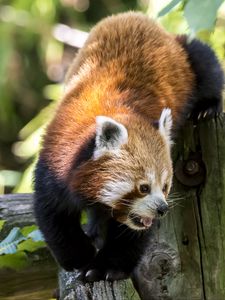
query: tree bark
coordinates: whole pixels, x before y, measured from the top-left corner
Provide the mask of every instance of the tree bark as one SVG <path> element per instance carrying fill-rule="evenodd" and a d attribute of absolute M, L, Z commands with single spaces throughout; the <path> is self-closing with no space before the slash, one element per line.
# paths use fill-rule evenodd
<path fill-rule="evenodd" d="M 35 219 L 33 213 L 33 203 L 32 205 L 33 195 L 31 194 L 6 194 L 4 195 L 0 195 L 0 220 L 5 220 L 6 222 L 4 226 L 2 231 L 0 233 L 0 239 L 4 236 L 8 233 L 10 229 L 14 227 L 22 227 L 27 225 L 31 225 L 35 223 Z"/>
<path fill-rule="evenodd" d="M 173 189 L 181 199 L 177 202 L 177 206 L 161 222 L 160 226 L 155 226 L 149 248 L 140 265 L 135 272 L 134 281 L 142 300 L 166 299 L 181 300 L 221 300 L 225 299 L 225 191 L 225 115 L 221 115 L 213 120 L 202 120 L 196 127 L 191 123 L 187 124 L 178 137 L 173 151 L 175 175 Z M 190 175 L 185 174 L 185 169 L 188 165 Z M 190 161 L 193 168 L 197 170 L 196 175 L 190 167 Z M 193 161 L 197 162 L 197 168 L 193 165 Z"/>
<path fill-rule="evenodd" d="M 60 271 L 59 274 L 60 299 L 69 300 L 122 300 L 126 299 L 133 300 L 141 300 L 134 288 L 131 280 L 124 280 L 112 282 L 104 281 L 96 282 L 92 284 L 87 284 L 89 283 L 84 284 L 76 279 L 77 272 L 69 273 L 71 272 Z"/>

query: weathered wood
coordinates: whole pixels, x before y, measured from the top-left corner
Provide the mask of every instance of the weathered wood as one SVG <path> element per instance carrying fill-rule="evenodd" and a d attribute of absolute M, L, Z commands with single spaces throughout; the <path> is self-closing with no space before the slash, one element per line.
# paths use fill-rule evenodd
<path fill-rule="evenodd" d="M 22 228 L 22 227 L 35 224 L 35 220 L 33 212 L 33 194 L 24 194 L 10 194 L 0 195 L 0 220 L 5 220 L 6 222 L 3 228 L 0 232 L 0 241 L 5 238 L 13 227 L 18 227 Z M 50 263 L 53 266 L 57 266 L 49 251 L 46 247 L 41 248 L 34 252 L 28 253 L 27 254 L 29 265 L 35 267 L 46 262 Z"/>
<path fill-rule="evenodd" d="M 5 227 L 4 225 L 3 229 L 0 234 L 0 239 L 12 228 L 17 226 L 20 227 L 33 224 L 35 223 L 33 212 L 33 205 L 32 201 L 33 199 L 33 195 L 31 194 L 7 194 L 5 195 L 0 195 L 0 220 L 5 220 L 6 222 Z"/>
<path fill-rule="evenodd" d="M 3 229 L 0 234 L 0 239 L 12 228 L 18 226 L 18 227 L 22 227 L 27 225 L 31 225 L 35 223 L 35 221 L 33 213 L 33 203 L 32 205 L 33 195 L 31 194 L 7 194 L 5 195 L 0 195 L 0 220 L 5 220 L 6 222 L 5 227 L 4 225 Z"/>
<path fill-rule="evenodd" d="M 133 300 L 141 300 L 134 288 L 131 280 L 125 280 L 112 282 L 104 281 L 96 282 L 92 284 L 84 284 L 76 279 L 77 272 L 72 273 L 61 271 L 59 275 L 60 299 L 69 300 L 122 300 L 126 299 Z"/>
<path fill-rule="evenodd" d="M 206 169 L 206 178 L 205 182 L 196 187 L 189 187 L 181 184 L 175 176 L 174 180 L 174 189 L 181 199 L 178 204 L 165 219 L 162 220 L 159 227 L 155 226 L 149 249 L 135 274 L 134 281 L 139 292 L 142 300 L 167 299 L 180 300 L 184 299 L 205 300 L 221 300 L 225 299 L 225 138 L 225 116 L 222 115 L 217 118 L 212 120 L 202 120 L 196 128 L 191 124 L 187 125 L 180 134 L 174 149 L 174 159 L 175 165 L 179 160 L 184 161 L 197 152 L 201 155 Z"/>

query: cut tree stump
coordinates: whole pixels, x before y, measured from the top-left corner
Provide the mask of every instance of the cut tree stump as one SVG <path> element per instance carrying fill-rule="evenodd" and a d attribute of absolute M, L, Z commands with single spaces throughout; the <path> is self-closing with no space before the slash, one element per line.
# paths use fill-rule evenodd
<path fill-rule="evenodd" d="M 67 300 L 104 300 L 128 300 L 132 299 L 153 300 L 225 300 L 225 137 L 225 116 L 222 114 L 214 119 L 200 121 L 195 127 L 190 121 L 181 131 L 176 141 L 173 151 L 174 168 L 175 172 L 173 190 L 170 197 L 175 199 L 174 207 L 166 217 L 159 222 L 154 222 L 148 248 L 144 257 L 135 271 L 132 279 L 136 290 L 132 285 L 131 280 L 121 281 L 111 283 L 102 281 L 91 284 L 83 284 L 76 279 L 76 272 L 70 273 L 63 271 L 59 272 L 60 299 Z M 17 217 L 12 217 L 16 209 L 7 216 L 7 204 L 1 203 L 5 197 L 11 198 L 7 195 L 0 198 L 0 217 L 11 220 L 13 225 Z M 18 209 L 23 201 L 22 197 L 18 204 Z"/>

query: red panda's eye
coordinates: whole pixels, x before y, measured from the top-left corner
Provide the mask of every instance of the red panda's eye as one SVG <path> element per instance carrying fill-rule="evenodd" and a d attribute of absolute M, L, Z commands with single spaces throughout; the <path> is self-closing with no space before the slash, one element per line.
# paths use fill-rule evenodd
<path fill-rule="evenodd" d="M 150 186 L 147 184 L 141 184 L 139 188 L 140 192 L 143 194 L 149 194 L 151 190 Z"/>
<path fill-rule="evenodd" d="M 166 184 L 165 183 L 162 190 L 164 194 L 166 194 L 168 190 L 168 185 Z"/>

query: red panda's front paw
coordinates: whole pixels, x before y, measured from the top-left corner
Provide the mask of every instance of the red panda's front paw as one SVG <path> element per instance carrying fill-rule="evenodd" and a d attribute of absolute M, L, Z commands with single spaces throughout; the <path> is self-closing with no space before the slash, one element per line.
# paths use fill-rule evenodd
<path fill-rule="evenodd" d="M 129 274 L 122 271 L 123 270 L 118 270 L 110 269 L 106 270 L 94 268 L 92 269 L 90 269 L 83 271 L 82 270 L 79 274 L 79 279 L 86 282 L 93 282 L 103 280 L 113 281 L 117 280 L 121 280 L 129 278 Z"/>

